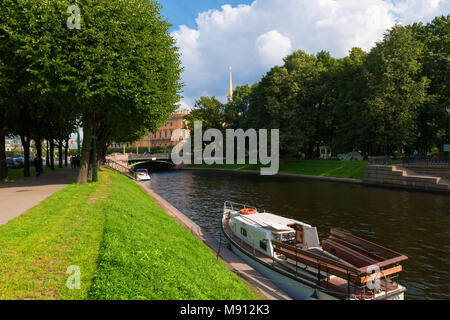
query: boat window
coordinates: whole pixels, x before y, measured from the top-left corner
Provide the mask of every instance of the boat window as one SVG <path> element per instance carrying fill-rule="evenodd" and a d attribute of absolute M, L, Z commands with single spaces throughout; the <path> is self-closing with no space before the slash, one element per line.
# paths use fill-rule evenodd
<path fill-rule="evenodd" d="M 265 251 L 267 251 L 267 243 L 268 243 L 267 239 L 263 239 L 265 240 L 261 240 L 260 243 L 260 248 L 264 250 Z"/>
<path fill-rule="evenodd" d="M 246 237 L 247 237 L 247 230 L 246 229 L 241 227 L 241 234 Z"/>

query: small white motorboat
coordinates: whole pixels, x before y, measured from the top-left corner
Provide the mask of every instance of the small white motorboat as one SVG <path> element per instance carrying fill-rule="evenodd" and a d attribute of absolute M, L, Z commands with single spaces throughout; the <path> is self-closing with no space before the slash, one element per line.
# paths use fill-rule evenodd
<path fill-rule="evenodd" d="M 151 178 L 147 170 L 145 169 L 137 169 L 134 173 L 136 180 L 141 181 L 150 181 L 151 179 Z"/>
<path fill-rule="evenodd" d="M 332 229 L 331 236 L 320 244 L 316 228 L 302 222 L 261 211 L 255 208 L 226 201 L 224 205 L 222 224 L 222 230 L 231 246 L 233 252 L 255 269 L 272 281 L 294 299 L 305 300 L 403 300 L 406 289 L 398 283 L 398 277 L 402 267 L 399 263 L 408 257 L 394 251 L 340 230 Z"/>

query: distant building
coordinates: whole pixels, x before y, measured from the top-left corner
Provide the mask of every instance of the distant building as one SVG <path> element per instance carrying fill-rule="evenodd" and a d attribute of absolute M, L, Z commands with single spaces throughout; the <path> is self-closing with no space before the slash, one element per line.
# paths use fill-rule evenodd
<path fill-rule="evenodd" d="M 78 144 L 76 139 L 70 139 L 69 142 L 69 149 L 72 150 L 78 149 Z"/>
<path fill-rule="evenodd" d="M 183 119 L 185 115 L 189 114 L 188 109 L 183 111 L 178 111 L 173 114 L 171 119 L 168 120 L 165 125 L 161 127 L 155 132 L 145 137 L 140 141 L 133 143 L 128 143 L 122 144 L 114 143 L 110 146 L 114 148 L 131 147 L 137 147 L 147 149 L 150 143 L 150 148 L 155 147 L 161 147 L 172 146 L 176 145 L 179 141 L 171 141 L 172 134 L 174 130 L 180 129 L 184 129 L 187 121 Z M 189 132 L 185 132 L 184 135 L 180 136 L 180 140 L 185 140 L 189 138 L 190 134 Z M 140 150 L 143 152 L 146 150 Z"/>
<path fill-rule="evenodd" d="M 20 137 L 8 137 L 10 138 L 5 138 L 5 145 L 6 151 L 23 151 L 23 148 L 22 143 Z"/>

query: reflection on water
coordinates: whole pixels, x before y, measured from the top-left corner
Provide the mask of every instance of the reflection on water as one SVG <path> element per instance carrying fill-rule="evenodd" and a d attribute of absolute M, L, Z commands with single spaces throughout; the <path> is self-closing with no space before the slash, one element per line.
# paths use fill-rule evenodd
<path fill-rule="evenodd" d="M 450 246 L 449 242 L 450 230 L 450 197 L 444 195 L 366 187 L 355 185 L 303 180 L 292 178 L 268 177 L 235 173 L 191 171 L 154 173 L 149 183 L 154 190 L 204 229 L 219 238 L 220 232 L 220 221 L 224 202 L 228 200 L 240 203 L 246 203 L 273 213 L 298 220 L 318 227 L 320 239 L 328 237 L 330 228 L 338 227 L 407 255 L 409 259 L 402 264 L 404 269 L 400 276 L 400 281 L 408 288 L 405 299 L 450 299 Z"/>

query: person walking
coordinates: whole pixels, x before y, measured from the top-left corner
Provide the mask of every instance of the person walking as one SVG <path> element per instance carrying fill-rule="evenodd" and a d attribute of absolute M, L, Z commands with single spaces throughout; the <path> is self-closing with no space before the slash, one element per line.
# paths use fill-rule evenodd
<path fill-rule="evenodd" d="M 76 168 L 79 168 L 80 166 L 80 155 L 77 155 L 76 158 Z"/>
<path fill-rule="evenodd" d="M 416 150 L 418 149 L 414 150 L 413 158 L 416 162 L 418 159 L 418 150 Z"/>

